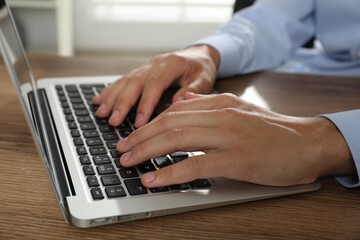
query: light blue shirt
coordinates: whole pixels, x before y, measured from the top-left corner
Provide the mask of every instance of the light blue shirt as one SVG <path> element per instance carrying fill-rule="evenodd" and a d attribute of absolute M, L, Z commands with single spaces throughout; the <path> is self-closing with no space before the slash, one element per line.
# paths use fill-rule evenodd
<path fill-rule="evenodd" d="M 196 42 L 195 44 L 208 44 L 218 50 L 221 60 L 218 72 L 218 77 L 224 77 L 264 70 L 269 70 L 302 73 L 350 76 L 360 76 L 360 0 L 257 0 L 254 5 L 235 14 L 232 19 L 211 36 Z M 351 176 L 338 176 L 337 180 L 347 187 L 353 187 L 360 186 L 359 178 L 360 174 L 360 109 L 349 111 L 322 115 L 334 123 L 342 133 L 349 147 L 357 169 L 357 175 Z M 305 49 L 300 47 L 314 34 L 317 40 L 315 49 Z"/>

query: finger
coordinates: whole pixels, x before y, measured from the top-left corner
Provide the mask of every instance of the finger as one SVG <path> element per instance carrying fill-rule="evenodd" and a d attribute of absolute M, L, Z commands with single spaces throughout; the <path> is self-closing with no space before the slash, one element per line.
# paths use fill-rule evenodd
<path fill-rule="evenodd" d="M 212 95 L 203 95 L 197 94 L 192 97 L 185 99 L 187 101 L 180 101 L 173 104 L 166 110 L 161 114 L 165 114 L 170 112 L 185 111 L 207 110 L 211 110 L 227 108 L 236 108 L 245 103 L 238 98 L 238 97 L 232 94 L 228 94 Z M 187 97 L 189 97 L 190 93 L 187 93 Z"/>
<path fill-rule="evenodd" d="M 189 84 L 182 86 L 174 95 L 172 99 L 173 102 L 184 100 L 184 95 L 186 92 L 201 93 L 209 93 L 211 90 L 213 86 L 213 82 L 203 78 L 200 78 L 194 81 Z"/>
<path fill-rule="evenodd" d="M 179 184 L 189 182 L 198 179 L 218 177 L 222 176 L 221 175 L 221 171 L 219 171 L 220 165 L 219 158 L 221 157 L 216 154 L 205 154 L 207 155 L 202 155 L 188 158 L 180 162 L 143 175 L 141 180 L 143 185 L 149 188 L 164 186 L 170 186 L 175 184 Z"/>
<path fill-rule="evenodd" d="M 120 152 L 125 152 L 129 151 L 136 146 L 165 132 L 174 129 L 178 129 L 188 127 L 193 127 L 212 128 L 218 125 L 218 116 L 216 112 L 210 111 L 196 111 L 192 112 L 176 112 L 164 114 L 157 118 L 152 121 L 143 127 L 137 130 L 130 134 L 127 138 L 120 141 L 117 145 L 117 150 Z"/>
<path fill-rule="evenodd" d="M 110 85 L 106 88 L 101 91 L 99 95 L 98 95 L 93 99 L 93 103 L 97 105 L 100 105 L 97 111 L 96 112 L 96 116 L 102 118 L 106 117 L 110 114 L 118 95 L 122 88 L 124 84 L 124 79 L 120 79 Z"/>
<path fill-rule="evenodd" d="M 159 65 L 161 66 L 154 70 L 150 76 L 146 79 L 146 83 L 145 85 L 139 102 L 135 124 L 136 127 L 139 128 L 146 124 L 149 120 L 164 91 L 169 87 L 176 77 L 173 73 L 169 73 L 166 67 L 163 67 L 163 65 Z"/>
<path fill-rule="evenodd" d="M 201 151 L 208 152 L 224 143 L 221 137 L 221 133 L 218 129 L 212 128 L 190 127 L 186 127 L 184 128 L 177 128 L 169 130 L 134 147 L 131 151 L 126 153 L 121 156 L 120 161 L 123 166 L 128 167 L 136 165 L 142 162 L 155 157 L 163 156 L 169 153 L 177 151 Z"/>
<path fill-rule="evenodd" d="M 112 110 L 112 114 L 109 120 L 109 124 L 113 126 L 117 126 L 123 122 L 129 111 L 134 105 L 138 99 L 141 94 L 142 90 L 142 80 L 140 79 L 133 78 L 129 78 L 122 88 L 118 93 L 118 95 L 114 106 Z"/>

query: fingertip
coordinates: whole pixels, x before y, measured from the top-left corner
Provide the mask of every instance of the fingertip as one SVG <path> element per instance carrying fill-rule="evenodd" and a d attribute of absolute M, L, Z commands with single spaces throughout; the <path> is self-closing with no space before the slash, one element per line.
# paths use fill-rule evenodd
<path fill-rule="evenodd" d="M 99 117 L 104 117 L 108 116 L 109 113 L 107 112 L 109 111 L 107 106 L 106 103 L 102 103 L 102 105 L 101 103 L 98 109 L 97 108 L 96 115 Z"/>
<path fill-rule="evenodd" d="M 158 183 L 156 183 L 156 174 L 153 170 L 153 172 L 151 172 L 144 174 L 141 178 L 142 184 L 146 187 L 151 188 L 149 187 L 154 187 L 158 186 Z"/>
<path fill-rule="evenodd" d="M 97 95 L 93 97 L 92 102 L 93 104 L 98 105 L 101 103 L 101 96 L 99 95 Z"/>
<path fill-rule="evenodd" d="M 141 113 L 138 113 L 136 114 L 135 127 L 139 128 L 146 124 L 146 118 L 144 114 L 140 112 Z"/>
<path fill-rule="evenodd" d="M 187 91 L 189 92 L 184 93 L 184 100 L 192 99 L 197 98 L 202 96 L 203 95 L 199 94 L 193 92 Z"/>

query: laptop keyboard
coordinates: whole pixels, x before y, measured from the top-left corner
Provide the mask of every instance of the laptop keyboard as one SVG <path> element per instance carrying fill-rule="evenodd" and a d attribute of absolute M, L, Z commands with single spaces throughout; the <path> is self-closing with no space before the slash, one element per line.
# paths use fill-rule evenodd
<path fill-rule="evenodd" d="M 187 152 L 176 152 L 152 159 L 130 168 L 125 168 L 120 165 L 119 159 L 121 155 L 116 149 L 116 145 L 119 140 L 126 137 L 135 129 L 133 124 L 135 120 L 136 111 L 135 107 L 130 111 L 125 121 L 119 127 L 113 127 L 108 124 L 108 119 L 102 119 L 95 116 L 95 113 L 98 107 L 92 104 L 92 98 L 102 90 L 106 86 L 103 84 L 83 84 L 79 85 L 56 85 L 56 90 L 75 147 L 78 155 L 78 159 L 82 166 L 82 170 L 92 197 L 95 200 L 100 200 L 108 198 L 121 198 L 121 197 L 160 193 L 193 189 L 206 189 L 211 187 L 211 183 L 206 179 L 200 179 L 187 183 L 176 185 L 148 189 L 142 185 L 140 178 L 142 174 L 162 168 L 181 161 L 190 156 Z"/>

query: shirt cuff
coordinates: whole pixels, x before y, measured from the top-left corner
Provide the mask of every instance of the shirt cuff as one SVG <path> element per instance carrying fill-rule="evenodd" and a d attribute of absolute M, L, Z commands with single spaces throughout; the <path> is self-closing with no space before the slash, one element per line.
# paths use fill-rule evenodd
<path fill-rule="evenodd" d="M 241 50 L 245 43 L 241 39 L 233 37 L 229 34 L 224 33 L 220 33 L 198 40 L 191 45 L 208 45 L 212 47 L 217 50 L 220 56 L 220 63 L 219 68 L 217 74 L 218 77 L 227 77 L 238 74 L 238 64 L 241 60 L 241 55 L 242 57 Z"/>
<path fill-rule="evenodd" d="M 334 176 L 336 180 L 344 186 L 349 188 L 360 187 L 359 175 L 360 177 L 360 109 L 358 110 L 354 110 L 342 112 L 320 115 L 326 118 L 333 122 L 337 127 L 342 134 L 349 148 L 353 158 L 355 165 L 357 174 L 351 175 L 340 175 Z"/>

